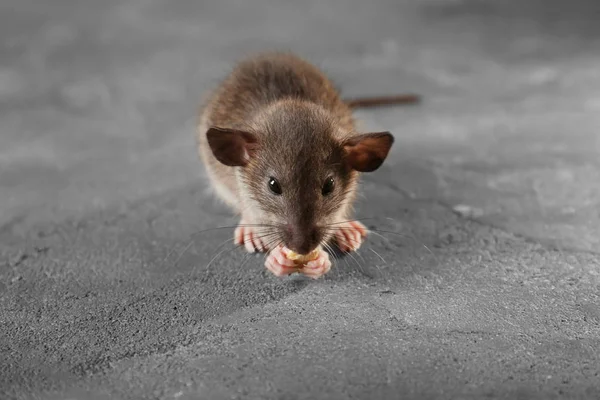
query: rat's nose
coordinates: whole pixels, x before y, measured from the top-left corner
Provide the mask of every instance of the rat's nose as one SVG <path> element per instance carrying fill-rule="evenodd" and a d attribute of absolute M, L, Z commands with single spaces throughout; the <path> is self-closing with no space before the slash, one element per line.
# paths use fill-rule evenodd
<path fill-rule="evenodd" d="M 321 239 L 321 233 L 317 227 L 301 228 L 296 226 L 289 230 L 290 235 L 286 243 L 287 247 L 297 253 L 303 255 L 309 253 L 317 247 Z"/>

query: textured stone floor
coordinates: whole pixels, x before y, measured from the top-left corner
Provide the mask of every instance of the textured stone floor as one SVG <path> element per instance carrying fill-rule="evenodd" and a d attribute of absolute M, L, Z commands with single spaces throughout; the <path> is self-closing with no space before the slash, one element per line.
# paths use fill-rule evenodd
<path fill-rule="evenodd" d="M 0 3 L 0 398 L 232 399 L 408 398 L 600 398 L 600 131 L 600 6 L 597 1 L 383 0 L 240 1 L 144 0 L 73 1 L 7 0 Z M 204 174 L 194 148 L 195 112 L 204 92 L 216 84 L 235 59 L 265 49 L 292 49 L 323 67 L 349 96 L 419 92 L 426 100 L 418 107 L 358 111 L 366 128 L 392 130 L 398 141 L 383 168 L 365 178 L 357 211 L 377 231 L 357 255 L 338 260 L 328 278 L 314 282 L 297 276 L 280 280 L 265 273 L 261 260 L 230 247 L 231 228 L 197 234 L 187 253 L 178 257 L 196 231 L 236 223 L 227 210 L 207 196 Z"/>

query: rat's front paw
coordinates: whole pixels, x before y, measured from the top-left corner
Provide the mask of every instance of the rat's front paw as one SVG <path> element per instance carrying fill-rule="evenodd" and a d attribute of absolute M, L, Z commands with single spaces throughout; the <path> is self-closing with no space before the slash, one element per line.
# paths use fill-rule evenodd
<path fill-rule="evenodd" d="M 295 261 L 288 258 L 290 251 L 282 246 L 278 246 L 270 252 L 265 263 L 266 268 L 275 275 L 280 277 L 281 276 L 289 275 L 295 272 L 301 273 L 313 279 L 317 279 L 329 272 L 332 265 L 328 253 L 321 249 L 317 251 L 314 257 L 311 256 L 312 260 L 305 263 L 303 263 L 297 260 Z"/>
<path fill-rule="evenodd" d="M 357 250 L 361 245 L 363 240 L 367 234 L 367 228 L 361 223 L 357 221 L 350 221 L 339 225 L 335 234 L 335 237 L 337 244 L 341 251 L 348 252 Z"/>
<path fill-rule="evenodd" d="M 295 272 L 299 272 L 299 268 L 297 264 L 293 261 L 287 258 L 287 254 L 282 246 L 278 246 L 271 251 L 268 256 L 265 262 L 265 267 L 276 276 L 280 277 L 282 276 L 289 275 Z"/>
<path fill-rule="evenodd" d="M 330 271 L 332 263 L 329 258 L 329 254 L 320 248 L 317 258 L 313 260 L 308 262 L 301 268 L 300 272 L 309 277 L 315 279 L 317 279 L 326 274 Z"/>
<path fill-rule="evenodd" d="M 242 221 L 236 229 L 234 233 L 234 240 L 237 245 L 243 245 L 247 251 L 251 253 L 258 252 L 266 252 L 269 248 L 265 245 L 264 236 L 266 235 L 262 235 L 259 229 L 247 225 Z"/>

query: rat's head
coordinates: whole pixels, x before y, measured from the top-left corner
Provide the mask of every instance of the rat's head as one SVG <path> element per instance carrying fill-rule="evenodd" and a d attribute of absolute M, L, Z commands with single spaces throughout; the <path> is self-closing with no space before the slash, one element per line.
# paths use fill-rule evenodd
<path fill-rule="evenodd" d="M 240 189 L 244 204 L 257 215 L 256 223 L 264 224 L 265 243 L 280 243 L 300 254 L 307 254 L 332 236 L 338 223 L 344 220 L 348 208 L 354 200 L 358 173 L 374 171 L 379 168 L 386 158 L 394 140 L 389 132 L 358 134 L 350 135 L 342 131 L 326 111 L 315 105 L 290 101 L 271 107 L 254 121 L 252 129 L 242 130 L 212 127 L 207 132 L 208 143 L 215 157 L 223 164 L 234 167 L 239 167 Z"/>

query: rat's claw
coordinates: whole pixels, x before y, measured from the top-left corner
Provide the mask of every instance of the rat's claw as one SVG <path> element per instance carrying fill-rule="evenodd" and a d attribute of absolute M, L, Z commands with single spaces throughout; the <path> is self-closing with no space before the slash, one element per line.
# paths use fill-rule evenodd
<path fill-rule="evenodd" d="M 367 228 L 361 223 L 357 221 L 352 221 L 341 224 L 336 233 L 335 236 L 338 246 L 342 251 L 346 252 L 355 251 L 361 246 L 363 238 L 367 236 Z"/>
<path fill-rule="evenodd" d="M 282 276 L 289 275 L 295 272 L 298 272 L 299 270 L 295 263 L 287 258 L 284 252 L 282 246 L 278 246 L 271 251 L 268 256 L 265 262 L 265 267 L 276 276 L 280 277 Z"/>
<path fill-rule="evenodd" d="M 234 240 L 237 245 L 244 245 L 245 249 L 250 253 L 259 252 L 264 252 L 268 250 L 264 243 L 257 230 L 251 227 L 245 226 L 244 227 L 242 222 L 236 229 L 234 233 Z"/>
<path fill-rule="evenodd" d="M 299 271 L 309 277 L 313 279 L 317 279 L 321 277 L 330 271 L 332 263 L 329 258 L 329 254 L 321 249 L 318 256 L 315 260 L 309 262 Z"/>

